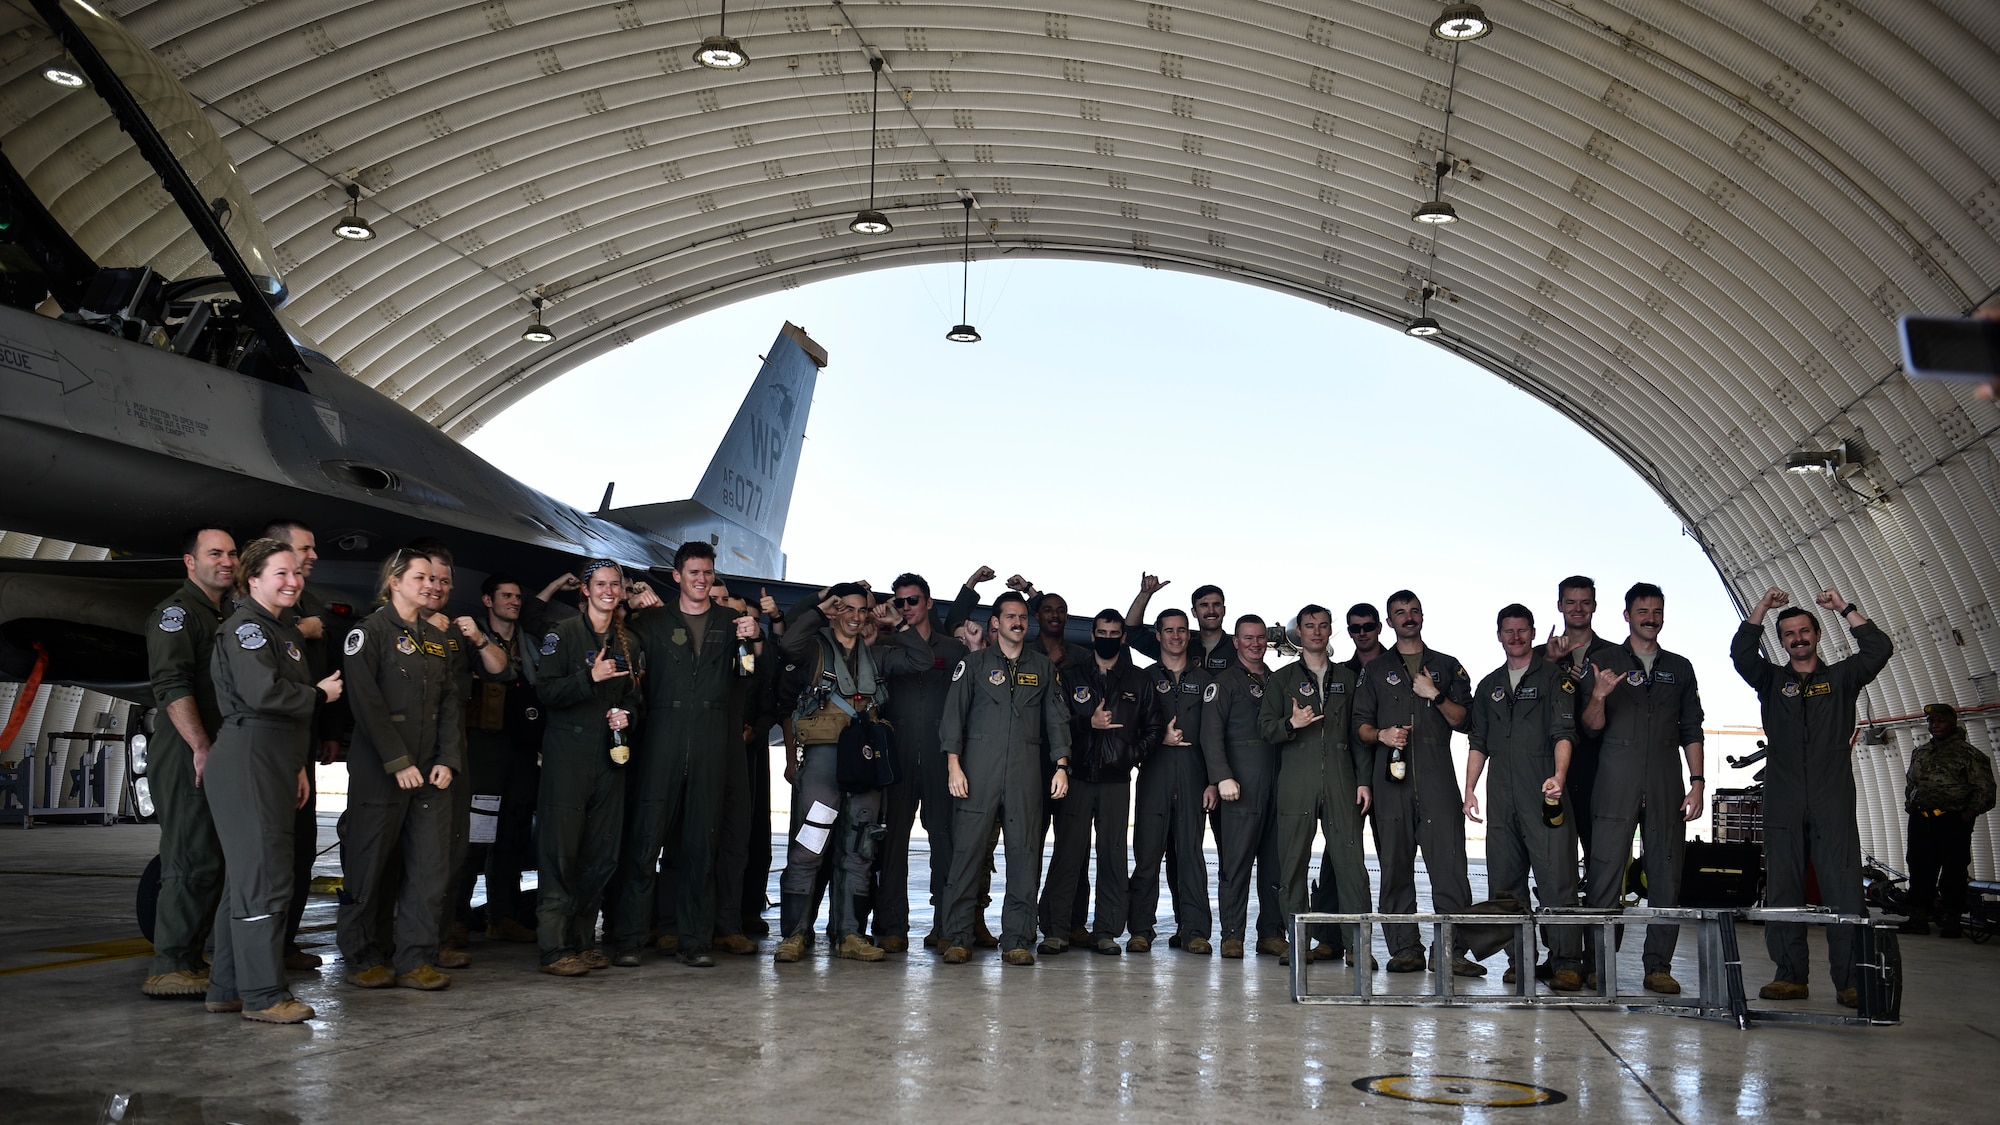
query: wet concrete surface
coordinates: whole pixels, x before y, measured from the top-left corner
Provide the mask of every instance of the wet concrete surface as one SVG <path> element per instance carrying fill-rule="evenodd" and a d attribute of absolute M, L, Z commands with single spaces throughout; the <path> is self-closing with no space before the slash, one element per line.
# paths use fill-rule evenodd
<path fill-rule="evenodd" d="M 1906 938 L 1904 1024 L 1888 1028 L 1733 1025 L 1665 1015 L 1601 1012 L 1313 1007 L 1292 1003 L 1286 971 L 1270 956 L 1231 962 L 1167 950 L 1115 958 L 1074 951 L 1019 969 L 981 952 L 969 966 L 945 966 L 923 950 L 876 965 L 830 960 L 823 944 L 804 964 L 776 966 L 765 952 L 694 971 L 665 958 L 568 981 L 537 974 L 534 947 L 473 940 L 474 963 L 445 992 L 359 991 L 341 983 L 332 945 L 332 897 L 313 898 L 305 944 L 329 959 L 319 973 L 295 974 L 294 990 L 320 1014 L 307 1025 L 274 1028 L 139 994 L 148 961 L 132 917 L 133 892 L 158 836 L 149 825 L 0 830 L 0 1121 L 14 1122 L 580 1122 L 810 1120 L 1017 1122 L 1054 1117 L 1093 1121 L 1301 1121 L 1335 1116 L 1464 1121 L 1994 1121 L 1993 1075 L 2000 1069 L 2000 945 Z M 1747 987 L 1770 979 L 1759 929 L 1741 929 Z M 1816 937 L 1813 1009 L 1835 1012 Z M 1442 1102 L 1401 1100 L 1356 1089 L 1357 1081 L 1399 1075 L 1382 1086 Z M 1675 973 L 1692 990 L 1694 933 L 1687 931 Z M 1427 988 L 1428 977 L 1376 975 L 1379 988 Z M 1534 1108 L 1446 1104 L 1542 1099 Z M 1491 976 L 1465 990 L 1500 991 L 1498 956 Z M 913 925 L 919 937 L 930 921 L 919 893 Z M 1637 941 L 1620 966 L 1637 980 Z"/>

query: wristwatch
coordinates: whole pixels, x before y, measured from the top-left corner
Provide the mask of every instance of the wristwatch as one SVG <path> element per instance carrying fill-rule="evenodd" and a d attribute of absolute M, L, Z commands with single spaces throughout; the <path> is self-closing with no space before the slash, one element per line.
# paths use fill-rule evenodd
<path fill-rule="evenodd" d="M 1705 775 L 1695 774 L 1691 774 L 1688 779 L 1690 783 L 1701 782 L 1705 783 Z"/>
<path fill-rule="evenodd" d="M 1849 602 L 1842 611 L 1843 616 L 1854 614 L 1859 612 L 1859 607 L 1857 603 Z"/>

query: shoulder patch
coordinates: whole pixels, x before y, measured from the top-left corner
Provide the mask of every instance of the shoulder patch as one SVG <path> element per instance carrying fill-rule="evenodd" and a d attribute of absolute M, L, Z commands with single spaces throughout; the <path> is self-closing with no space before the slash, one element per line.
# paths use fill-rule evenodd
<path fill-rule="evenodd" d="M 556 631 L 549 631 L 543 638 L 538 650 L 540 655 L 545 656 L 552 655 L 558 646 L 560 637 Z"/>
<path fill-rule="evenodd" d="M 356 627 L 349 632 L 343 644 L 343 651 L 346 656 L 353 656 L 360 652 L 365 642 L 365 635 L 362 628 Z"/>
<path fill-rule="evenodd" d="M 1214 683 L 1209 683 L 1203 691 L 1203 699 L 1204 703 L 1210 703 L 1214 701 L 1218 694 L 1218 685 Z"/>
<path fill-rule="evenodd" d="M 962 659 L 957 663 L 951 676 L 951 681 L 956 682 L 963 676 L 967 668 L 967 664 L 966 660 Z"/>
<path fill-rule="evenodd" d="M 254 622 L 245 622 L 236 627 L 235 634 L 242 649 L 254 651 L 263 648 L 269 641 L 260 625 Z"/>
<path fill-rule="evenodd" d="M 177 605 L 165 607 L 161 612 L 158 624 L 159 630 L 165 633 L 177 633 L 185 629 L 186 617 L 186 612 L 184 608 Z"/>

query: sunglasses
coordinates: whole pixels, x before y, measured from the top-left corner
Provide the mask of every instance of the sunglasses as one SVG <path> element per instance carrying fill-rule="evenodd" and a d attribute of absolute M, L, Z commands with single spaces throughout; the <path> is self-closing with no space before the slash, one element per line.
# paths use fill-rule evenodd
<path fill-rule="evenodd" d="M 892 604 L 899 609 L 917 606 L 923 600 L 921 595 L 916 596 L 900 597 L 892 597 Z"/>
<path fill-rule="evenodd" d="M 1382 624 L 1378 621 L 1357 625 L 1351 624 L 1346 628 L 1350 635 L 1356 635 L 1368 632 L 1379 631 Z"/>

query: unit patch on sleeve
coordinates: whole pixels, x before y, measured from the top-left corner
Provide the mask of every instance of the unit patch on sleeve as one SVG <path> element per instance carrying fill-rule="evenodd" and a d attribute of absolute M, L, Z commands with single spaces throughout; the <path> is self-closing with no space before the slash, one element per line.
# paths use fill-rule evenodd
<path fill-rule="evenodd" d="M 358 627 L 350 631 L 344 642 L 343 651 L 346 656 L 353 656 L 360 652 L 365 642 L 365 635 L 362 629 Z"/>
<path fill-rule="evenodd" d="M 1215 683 L 1209 683 L 1203 691 L 1203 699 L 1204 703 L 1211 703 L 1216 699 L 1218 692 L 1218 685 Z"/>
<path fill-rule="evenodd" d="M 268 643 L 268 639 L 264 633 L 260 625 L 254 622 L 245 622 L 237 627 L 235 634 L 242 649 L 254 651 L 263 648 Z"/>
<path fill-rule="evenodd" d="M 186 612 L 184 608 L 179 606 L 168 606 L 162 610 L 158 625 L 159 630 L 165 633 L 178 633 L 185 628 Z"/>
<path fill-rule="evenodd" d="M 957 663 L 950 679 L 954 682 L 958 681 L 964 674 L 967 666 L 965 660 L 961 659 Z"/>
<path fill-rule="evenodd" d="M 557 649 L 559 642 L 559 634 L 551 630 L 544 636 L 538 650 L 540 655 L 545 656 L 552 655 Z"/>

